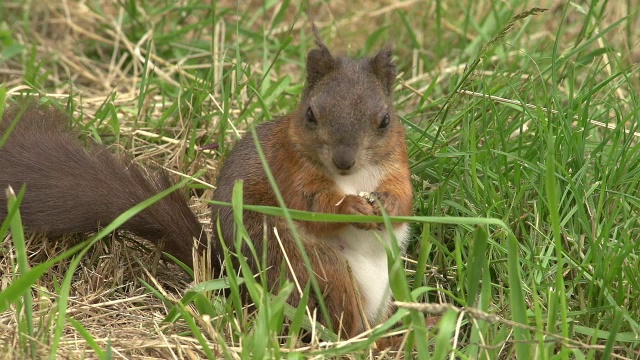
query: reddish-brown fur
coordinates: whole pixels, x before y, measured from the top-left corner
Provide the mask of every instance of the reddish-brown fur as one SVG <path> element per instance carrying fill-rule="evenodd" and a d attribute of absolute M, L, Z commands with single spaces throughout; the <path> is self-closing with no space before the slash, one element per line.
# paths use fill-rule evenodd
<path fill-rule="evenodd" d="M 335 178 L 342 176 L 320 159 L 318 143 L 326 142 L 327 147 L 344 146 L 349 157 L 352 151 L 363 154 L 363 166 L 379 167 L 386 170 L 375 193 L 389 215 L 411 215 L 412 193 L 403 126 L 393 112 L 391 101 L 391 85 L 395 76 L 395 69 L 390 61 L 390 51 L 386 49 L 372 59 L 353 60 L 333 57 L 323 45 L 319 43 L 320 49 L 310 51 L 307 63 L 308 73 L 307 89 L 297 112 L 257 127 L 257 135 L 286 206 L 293 209 L 327 213 L 365 215 L 380 215 L 380 209 L 356 194 L 345 194 L 337 187 Z M 340 249 L 330 238 L 346 227 L 355 226 L 362 229 L 378 229 L 380 224 L 358 224 L 311 222 L 298 222 L 303 243 L 313 268 L 311 273 L 306 269 L 292 235 L 284 221 L 276 217 L 244 211 L 244 223 L 258 255 L 266 248 L 267 264 L 259 264 L 246 246 L 240 249 L 255 271 L 266 269 L 269 285 L 273 288 L 278 284 L 285 257 L 272 230 L 277 227 L 281 242 L 293 269 L 285 271 L 290 281 L 294 275 L 304 288 L 311 276 L 316 276 L 334 325 L 341 322 L 343 332 L 350 336 L 362 331 L 364 327 L 358 304 L 357 294 L 368 289 L 358 289 L 349 274 L 348 264 Z M 241 140 L 231 152 L 221 168 L 214 200 L 230 202 L 234 180 L 241 179 L 244 184 L 244 204 L 278 206 L 277 200 L 264 172 L 250 135 Z M 235 233 L 231 208 L 213 206 L 213 218 L 220 222 L 221 234 L 228 248 L 234 249 Z M 312 131 L 305 129 L 305 115 L 311 101 L 320 97 L 328 97 L 325 101 L 332 106 L 322 110 L 324 123 Z M 384 103 L 391 116 L 391 125 L 386 133 L 378 135 L 368 122 L 377 124 L 378 118 L 371 118 L 370 105 Z M 299 294 L 295 293 L 289 301 L 294 307 L 299 301 Z M 336 133 L 344 133 L 348 139 L 336 142 Z M 314 308 L 317 302 L 313 298 L 309 305 Z"/>

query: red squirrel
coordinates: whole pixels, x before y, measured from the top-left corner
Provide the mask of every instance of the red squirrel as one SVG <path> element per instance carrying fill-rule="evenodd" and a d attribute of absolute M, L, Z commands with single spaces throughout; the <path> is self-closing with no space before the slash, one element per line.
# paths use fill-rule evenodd
<path fill-rule="evenodd" d="M 381 215 L 380 203 L 389 215 L 410 215 L 412 211 L 412 193 L 404 129 L 394 110 L 392 94 L 396 70 L 391 58 L 391 48 L 385 48 L 373 57 L 358 59 L 334 57 L 323 43 L 317 38 L 318 48 L 311 50 L 307 58 L 307 83 L 296 112 L 256 126 L 256 134 L 287 208 L 324 213 L 367 215 Z M 108 223 L 125 210 L 171 185 L 164 172 L 149 172 L 133 162 L 115 156 L 96 143 L 85 149 L 73 133 L 64 130 L 64 117 L 52 110 L 31 107 L 25 111 L 6 144 L 0 150 L 0 187 L 26 185 L 26 193 L 21 209 L 24 225 L 33 230 L 66 233 L 86 232 Z M 364 331 L 367 323 L 373 325 L 388 316 L 391 297 L 385 248 L 391 240 L 386 230 L 378 223 L 349 223 L 295 222 L 313 270 L 309 275 L 285 219 L 245 210 L 243 222 L 258 254 L 267 249 L 267 267 L 258 266 L 248 249 L 240 249 L 254 271 L 265 270 L 270 287 L 275 287 L 280 280 L 284 258 L 280 245 L 273 232 L 276 227 L 292 270 L 303 287 L 312 275 L 316 277 L 333 324 L 340 324 L 345 335 L 352 336 Z M 157 243 L 163 241 L 165 251 L 192 265 L 191 252 L 194 237 L 203 243 L 202 228 L 182 197 L 175 193 L 130 220 L 123 228 Z M 230 202 L 235 180 L 244 180 L 244 204 L 278 206 L 274 192 L 268 181 L 251 136 L 245 136 L 233 148 L 220 169 L 213 200 Z M 234 252 L 235 226 L 231 207 L 212 206 L 213 224 L 212 256 L 219 259 L 224 245 Z M 400 248 L 404 249 L 409 233 L 407 224 L 393 223 L 393 232 Z M 3 135 L 15 113 L 5 114 L 0 130 Z M 299 303 L 299 294 L 294 293 L 288 302 L 295 306 Z M 0 206 L 0 220 L 7 216 L 5 206 Z M 308 306 L 315 307 L 318 302 L 312 296 Z M 286 265 L 287 278 L 293 278 Z M 373 199 L 360 195 L 366 191 Z M 222 239 L 218 239 L 218 222 Z"/>

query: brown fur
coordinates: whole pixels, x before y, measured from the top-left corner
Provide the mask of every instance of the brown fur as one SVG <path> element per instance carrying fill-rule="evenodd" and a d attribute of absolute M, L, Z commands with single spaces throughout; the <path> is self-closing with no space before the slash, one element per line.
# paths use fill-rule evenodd
<path fill-rule="evenodd" d="M 26 183 L 26 192 L 20 208 L 23 222 L 28 229 L 58 234 L 90 232 L 108 224 L 128 209 L 172 185 L 166 173 L 160 170 L 148 172 L 140 166 L 127 159 L 116 156 L 105 147 L 95 143 L 87 147 L 83 146 L 76 134 L 65 130 L 66 115 L 51 107 L 14 107 L 4 115 L 0 127 L 0 136 L 4 135 L 14 118 L 20 118 L 0 152 L 0 222 L 8 215 L 4 189 L 10 185 L 16 192 Z M 157 243 L 164 239 L 165 250 L 187 264 L 192 265 L 193 238 L 200 239 L 202 232 L 201 225 L 181 194 L 174 192 L 132 218 L 122 228 Z"/>

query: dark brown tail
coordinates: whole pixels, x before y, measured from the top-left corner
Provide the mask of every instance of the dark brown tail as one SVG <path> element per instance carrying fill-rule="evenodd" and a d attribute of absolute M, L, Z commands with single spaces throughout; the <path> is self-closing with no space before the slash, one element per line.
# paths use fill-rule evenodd
<path fill-rule="evenodd" d="M 31 230 L 60 234 L 89 232 L 108 224 L 128 209 L 172 185 L 165 171 L 148 171 L 127 159 L 116 156 L 103 146 L 96 144 L 83 146 L 74 133 L 65 130 L 66 115 L 55 109 L 30 106 L 25 108 L 15 107 L 5 114 L 0 125 L 0 139 L 5 134 L 15 117 L 19 120 L 4 145 L 0 149 L 0 222 L 6 217 L 7 211 L 4 190 L 10 184 L 16 192 L 25 183 L 26 191 L 20 209 L 24 225 Z M 194 239 L 204 239 L 203 228 L 181 194 L 175 191 L 129 220 L 122 228 L 156 243 L 163 242 L 163 250 L 191 266 Z"/>

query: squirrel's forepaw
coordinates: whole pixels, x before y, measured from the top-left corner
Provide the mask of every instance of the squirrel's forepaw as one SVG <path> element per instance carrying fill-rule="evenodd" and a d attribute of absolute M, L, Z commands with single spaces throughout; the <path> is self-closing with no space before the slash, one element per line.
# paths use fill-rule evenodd
<path fill-rule="evenodd" d="M 363 197 L 355 195 L 346 195 L 341 204 L 340 213 L 348 214 L 353 215 L 365 215 L 369 216 L 378 215 L 374 210 L 374 207 L 369 200 Z M 380 230 L 382 227 L 382 225 L 377 223 L 351 223 L 354 227 L 365 230 Z"/>
<path fill-rule="evenodd" d="M 375 199 L 372 205 L 375 215 L 382 215 L 382 210 L 381 212 L 380 206 L 382 206 L 389 215 L 393 215 L 394 211 L 394 200 L 390 194 L 386 192 L 372 192 L 368 195 Z"/>

